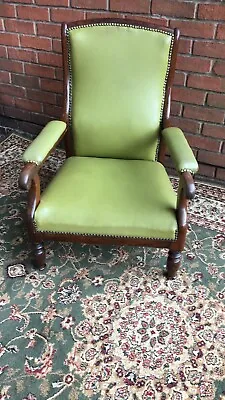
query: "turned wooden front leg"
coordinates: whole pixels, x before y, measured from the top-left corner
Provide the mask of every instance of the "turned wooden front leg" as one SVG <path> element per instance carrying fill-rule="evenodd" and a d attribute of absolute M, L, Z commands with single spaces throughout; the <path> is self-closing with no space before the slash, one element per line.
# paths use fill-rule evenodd
<path fill-rule="evenodd" d="M 45 251 L 43 243 L 34 243 L 34 263 L 35 267 L 39 269 L 39 270 L 43 270 L 44 269 L 46 264 L 45 259 Z"/>
<path fill-rule="evenodd" d="M 166 275 L 167 279 L 172 279 L 175 277 L 178 270 L 181 264 L 181 252 L 177 251 L 174 251 L 170 250 L 168 254 L 167 263 L 167 268 Z"/>

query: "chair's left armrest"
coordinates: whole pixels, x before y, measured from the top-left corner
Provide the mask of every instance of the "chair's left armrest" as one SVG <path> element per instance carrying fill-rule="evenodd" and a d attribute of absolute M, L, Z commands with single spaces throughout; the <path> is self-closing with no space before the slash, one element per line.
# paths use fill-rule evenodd
<path fill-rule="evenodd" d="M 25 151 L 23 155 L 23 161 L 26 163 L 31 163 L 35 164 L 39 166 L 43 163 L 53 149 L 58 143 L 60 141 L 66 130 L 67 126 L 65 122 L 57 120 L 50 122 L 43 128 L 39 134 L 34 140 L 28 147 Z"/>
<path fill-rule="evenodd" d="M 162 134 L 163 140 L 164 140 L 171 156 L 173 162 L 174 162 L 176 169 L 179 174 L 185 172 L 189 172 L 194 175 L 198 170 L 198 164 L 190 147 L 181 129 L 173 127 L 163 129 Z"/>

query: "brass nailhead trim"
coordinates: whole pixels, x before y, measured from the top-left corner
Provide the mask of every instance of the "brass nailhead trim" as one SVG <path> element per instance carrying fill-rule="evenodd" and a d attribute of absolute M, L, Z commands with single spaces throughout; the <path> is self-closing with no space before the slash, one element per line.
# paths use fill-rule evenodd
<path fill-rule="evenodd" d="M 23 162 L 26 163 L 33 163 L 37 165 L 38 166 L 41 164 L 36 161 L 31 160 L 27 160 L 25 161 Z"/>
<path fill-rule="evenodd" d="M 101 237 L 114 238 L 137 239 L 152 240 L 171 241 L 176 241 L 178 237 L 178 233 L 179 232 L 175 231 L 175 237 L 174 239 L 170 239 L 154 238 L 155 237 L 150 238 L 146 237 L 130 236 L 115 235 L 101 234 L 97 234 L 91 233 L 93 234 L 75 232 L 75 233 L 68 232 L 50 231 L 46 231 L 38 230 L 37 226 L 36 221 L 33 221 L 36 232 L 37 233 L 57 234 L 69 235 L 78 236 L 83 236 L 90 237 L 88 236 L 95 237 Z"/>
<path fill-rule="evenodd" d="M 102 23 L 90 24 L 81 25 L 72 27 L 67 29 L 66 36 L 67 36 L 68 48 L 70 49 L 69 31 L 79 29 L 92 27 L 99 26 L 111 26 L 126 27 L 144 30 L 160 33 L 171 37 L 171 41 L 169 53 L 168 60 L 167 68 L 163 87 L 162 100 L 160 114 L 160 124 L 162 120 L 165 98 L 167 81 L 171 64 L 172 51 L 174 42 L 174 36 L 172 33 L 163 31 L 163 30 L 155 28 L 151 28 L 132 24 L 120 23 L 114 23 L 116 22 L 109 23 Z M 72 123 L 71 118 L 72 96 L 72 73 L 71 62 L 70 51 L 68 53 L 69 75 L 69 120 L 70 128 Z M 156 149 L 155 160 L 158 161 L 159 149 L 159 145 L 160 141 L 158 138 Z"/>
<path fill-rule="evenodd" d="M 193 170 L 184 168 L 180 170 L 181 173 L 186 172 L 191 172 L 189 173 L 194 174 Z"/>
<path fill-rule="evenodd" d="M 170 47 L 169 51 L 167 68 L 165 77 L 164 81 L 163 90 L 161 107 L 160 114 L 160 123 L 162 122 L 163 114 L 165 99 L 167 82 L 171 65 L 172 52 L 174 43 L 174 35 L 171 34 L 171 40 Z M 155 161 L 157 161 L 158 160 L 160 143 L 160 139 L 158 139 L 157 147 L 156 150 Z"/>

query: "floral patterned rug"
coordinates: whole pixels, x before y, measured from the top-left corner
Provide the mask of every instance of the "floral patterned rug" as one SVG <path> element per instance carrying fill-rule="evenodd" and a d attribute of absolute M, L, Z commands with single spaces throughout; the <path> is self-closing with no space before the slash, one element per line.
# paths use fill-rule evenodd
<path fill-rule="evenodd" d="M 1 357 L 0 376 L 1 385 L 0 399 L 25 400 L 77 400 L 140 400 L 200 400 L 225 399 L 225 312 L 224 308 L 225 290 L 225 188 L 198 182 L 196 201 L 190 205 L 188 237 L 181 270 L 176 280 L 166 281 L 163 275 L 167 251 L 157 249 L 108 246 L 93 246 L 65 243 L 47 243 L 47 269 L 41 272 L 33 269 L 30 260 L 30 249 L 23 219 L 27 196 L 18 189 L 17 181 L 21 165 L 21 155 L 29 141 L 12 133 L 0 146 L 3 156 L 1 186 L 1 238 L 0 242 L 1 282 L 0 304 L 1 310 L 0 353 Z M 64 154 L 62 150 L 57 150 L 42 169 L 42 178 L 45 185 L 63 160 Z M 178 181 L 173 178 L 175 189 Z"/>

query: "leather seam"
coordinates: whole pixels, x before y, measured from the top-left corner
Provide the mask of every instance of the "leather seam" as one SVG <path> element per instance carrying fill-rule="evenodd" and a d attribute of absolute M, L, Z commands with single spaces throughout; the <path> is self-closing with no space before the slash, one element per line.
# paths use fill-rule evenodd
<path fill-rule="evenodd" d="M 77 232 L 73 233 L 74 232 L 53 231 L 48 231 L 38 230 L 37 227 L 36 221 L 33 221 L 34 226 L 36 233 L 58 234 L 68 235 L 79 236 L 84 236 L 99 237 L 114 238 L 123 239 L 121 238 L 128 239 L 138 239 L 151 240 L 170 241 L 176 241 L 178 237 L 178 232 L 176 229 L 175 233 L 175 237 L 174 239 L 164 238 L 166 239 L 151 237 L 134 236 L 120 235 L 98 234 L 90 233 L 81 233 Z"/>

